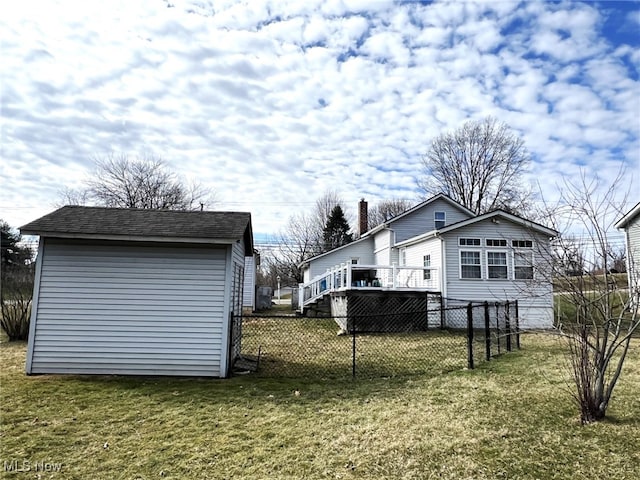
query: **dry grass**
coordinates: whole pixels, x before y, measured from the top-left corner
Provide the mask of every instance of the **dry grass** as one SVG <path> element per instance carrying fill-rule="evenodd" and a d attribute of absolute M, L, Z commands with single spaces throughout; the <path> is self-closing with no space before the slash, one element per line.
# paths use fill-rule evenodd
<path fill-rule="evenodd" d="M 61 376 L 24 376 L 25 344 L 2 342 L 0 462 L 30 462 L 31 471 L 20 473 L 1 472 L 2 478 L 41 478 L 100 479 L 212 478 L 257 479 L 551 479 L 640 478 L 640 341 L 635 341 L 605 422 L 582 428 L 566 387 L 562 352 L 555 339 L 538 334 L 523 337 L 523 350 L 481 365 L 480 369 L 417 377 L 373 380 L 331 380 L 258 378 L 250 375 L 224 380 L 160 378 Z M 34 472 L 35 462 L 62 463 L 62 472 Z"/>

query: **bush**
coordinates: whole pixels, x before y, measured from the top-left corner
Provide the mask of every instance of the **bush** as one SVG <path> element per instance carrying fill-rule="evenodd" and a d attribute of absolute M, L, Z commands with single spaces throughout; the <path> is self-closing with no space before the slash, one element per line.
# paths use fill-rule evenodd
<path fill-rule="evenodd" d="M 2 286 L 0 290 L 1 316 L 0 321 L 0 325 L 7 335 L 10 341 L 21 340 L 26 340 L 28 337 L 31 307 L 34 276 L 34 270 L 33 265 L 22 265 L 2 268 Z"/>

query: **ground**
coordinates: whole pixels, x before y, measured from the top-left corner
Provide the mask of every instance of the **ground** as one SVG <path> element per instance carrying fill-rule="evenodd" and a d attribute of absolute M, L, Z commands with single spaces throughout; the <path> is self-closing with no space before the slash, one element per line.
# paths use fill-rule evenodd
<path fill-rule="evenodd" d="M 640 339 L 635 340 L 628 361 L 612 401 L 607 421 L 582 427 L 567 386 L 562 349 L 554 338 L 543 335 L 524 335 L 522 350 L 482 364 L 475 370 L 460 369 L 446 373 L 360 380 L 307 378 L 290 379 L 245 375 L 225 380 L 138 377 L 24 376 L 25 343 L 0 343 L 1 380 L 0 478 L 131 479 L 172 478 L 299 479 L 553 479 L 640 478 Z M 23 472 L 10 471 L 14 466 L 29 469 Z"/>

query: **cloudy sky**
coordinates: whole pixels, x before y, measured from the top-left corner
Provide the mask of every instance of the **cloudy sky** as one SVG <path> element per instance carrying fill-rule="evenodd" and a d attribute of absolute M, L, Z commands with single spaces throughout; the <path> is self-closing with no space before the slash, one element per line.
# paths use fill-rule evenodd
<path fill-rule="evenodd" d="M 312 209 L 313 201 L 329 189 L 339 192 L 353 211 L 361 196 L 373 203 L 391 197 L 416 199 L 421 156 L 435 136 L 461 126 L 467 120 L 494 116 L 522 136 L 533 159 L 528 182 L 541 181 L 545 195 L 552 199 L 563 176 L 573 177 L 580 171 L 612 178 L 624 165 L 629 181 L 640 182 L 640 4 L 636 2 L 405 2 L 378 0 L 286 0 L 233 2 L 205 0 L 20 1 L 4 4 L 0 24 L 1 163 L 0 168 L 0 217 L 17 227 L 53 210 L 63 188 L 78 188 L 92 172 L 92 158 L 113 153 L 160 155 L 187 179 L 196 179 L 216 191 L 216 209 L 251 211 L 256 234 L 269 235 L 281 229 L 291 214 Z M 638 190 L 625 208 L 640 200 Z"/>

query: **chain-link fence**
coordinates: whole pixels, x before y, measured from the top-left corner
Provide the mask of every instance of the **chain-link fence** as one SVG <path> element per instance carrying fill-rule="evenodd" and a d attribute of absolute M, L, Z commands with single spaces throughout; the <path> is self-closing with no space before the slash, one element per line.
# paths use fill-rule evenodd
<path fill-rule="evenodd" d="M 519 340 L 511 339 L 517 328 L 510 329 L 508 340 L 506 335 L 509 323 L 508 308 L 496 303 L 470 305 L 434 310 L 426 310 L 388 314 L 322 318 L 250 315 L 242 318 L 241 357 L 236 361 L 235 371 L 257 371 L 261 376 L 294 377 L 314 376 L 323 378 L 352 377 L 382 377 L 440 373 L 474 366 L 479 361 L 488 359 L 519 344 Z M 485 330 L 485 323 L 487 311 L 489 315 L 489 328 Z M 438 327 L 432 327 L 434 318 L 438 319 Z"/>

